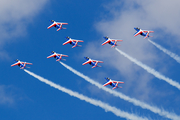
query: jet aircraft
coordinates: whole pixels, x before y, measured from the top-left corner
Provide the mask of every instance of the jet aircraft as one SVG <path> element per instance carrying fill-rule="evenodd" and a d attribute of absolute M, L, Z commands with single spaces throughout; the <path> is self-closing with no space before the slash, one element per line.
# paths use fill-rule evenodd
<path fill-rule="evenodd" d="M 111 89 L 120 88 L 121 88 L 123 87 L 119 87 L 118 84 L 119 83 L 125 83 L 121 81 L 117 81 L 111 80 L 111 79 L 107 77 L 108 78 L 104 78 L 108 81 L 102 86 L 110 85 L 114 88 Z"/>
<path fill-rule="evenodd" d="M 137 27 L 138 28 L 134 28 L 137 32 L 133 35 L 135 36 L 140 35 L 145 36 L 144 39 L 148 38 L 149 37 L 153 37 L 148 35 L 150 34 L 148 33 L 153 33 L 155 31 L 142 30 L 141 29 Z"/>
<path fill-rule="evenodd" d="M 11 67 L 14 66 L 18 65 L 20 68 L 21 69 L 28 68 L 30 67 L 26 67 L 26 64 L 32 65 L 32 63 L 24 62 L 21 61 L 17 59 L 15 61 L 17 62 L 13 64 L 12 63 Z"/>
<path fill-rule="evenodd" d="M 68 55 L 59 54 L 53 51 L 51 53 L 53 54 L 47 57 L 48 58 L 55 57 L 53 58 L 58 59 L 55 61 L 66 60 L 61 58 L 64 56 L 64 57 L 68 57 Z"/>
<path fill-rule="evenodd" d="M 58 31 L 62 29 L 66 29 L 67 28 L 63 28 L 62 25 L 67 25 L 69 23 L 62 23 L 53 21 L 55 20 L 50 20 L 51 24 L 52 23 L 48 28 L 48 29 L 52 27 L 53 27 L 57 28 L 57 32 Z"/>
<path fill-rule="evenodd" d="M 71 48 L 77 47 L 77 46 L 81 47 L 81 45 L 77 45 L 78 42 L 83 42 L 85 41 L 72 39 L 70 37 L 66 37 L 67 41 L 64 43 L 62 44 L 65 45 L 69 43 L 74 47 Z"/>
<path fill-rule="evenodd" d="M 106 41 L 103 43 L 101 44 L 104 45 L 108 43 L 113 46 L 112 47 L 112 48 L 116 46 L 120 46 L 121 45 L 117 45 L 118 40 L 119 41 L 123 41 L 124 40 L 119 40 L 111 39 L 108 37 L 104 37 Z"/>
<path fill-rule="evenodd" d="M 102 67 L 97 65 L 99 63 L 103 63 L 103 61 L 93 60 L 88 57 L 84 57 L 87 61 L 82 64 L 82 65 L 89 64 L 94 67 L 91 68 L 100 67 Z"/>

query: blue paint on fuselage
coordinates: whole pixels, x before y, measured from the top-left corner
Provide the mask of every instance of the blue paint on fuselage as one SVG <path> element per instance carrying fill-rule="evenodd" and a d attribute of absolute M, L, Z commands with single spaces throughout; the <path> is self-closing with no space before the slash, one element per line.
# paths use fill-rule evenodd
<path fill-rule="evenodd" d="M 69 44 L 73 45 L 72 46 L 76 45 L 76 42 L 71 41 Z M 64 37 L 68 40 L 72 39 L 69 37 L 68 37 Z"/>
<path fill-rule="evenodd" d="M 21 68 L 25 68 L 25 63 L 23 64 L 20 63 L 18 66 Z"/>
<path fill-rule="evenodd" d="M 133 28 L 137 31 L 134 35 L 140 31 L 140 28 Z M 148 33 L 145 33 L 143 32 L 139 35 L 146 36 L 147 36 Z M 148 35 L 148 37 L 149 37 L 149 36 Z"/>
<path fill-rule="evenodd" d="M 118 46 L 116 45 L 115 44 L 115 40 L 114 42 L 110 41 L 109 44 L 111 45 L 113 45 Z M 109 38 L 107 37 L 102 37 L 107 41 Z M 104 40 L 104 42 L 105 42 L 105 41 Z"/>
<path fill-rule="evenodd" d="M 54 56 L 54 58 L 58 60 L 59 59 L 61 58 L 58 56 Z"/>
<path fill-rule="evenodd" d="M 53 26 L 58 29 L 59 28 L 61 27 L 57 25 Z"/>
<path fill-rule="evenodd" d="M 92 66 L 95 66 L 95 63 L 93 62 L 88 63 Z"/>
<path fill-rule="evenodd" d="M 72 46 L 76 45 L 76 42 L 72 42 L 74 41 L 70 42 L 70 43 Z"/>
<path fill-rule="evenodd" d="M 59 27 L 60 29 L 60 25 L 55 25 L 54 27 L 58 29 Z M 56 22 L 54 20 L 50 20 L 51 24 L 52 23 Z"/>
<path fill-rule="evenodd" d="M 24 64 L 19 64 L 19 67 L 24 67 Z"/>
<path fill-rule="evenodd" d="M 116 85 L 118 83 L 110 83 L 112 84 L 108 84 L 111 85 L 112 87 L 116 87 Z M 105 78 L 107 81 L 108 83 L 110 81 L 109 78 Z"/>
<path fill-rule="evenodd" d="M 89 63 L 91 66 L 95 66 L 95 62 L 91 62 Z M 91 59 L 88 57 L 87 57 L 83 57 L 87 60 Z"/>
<path fill-rule="evenodd" d="M 111 45 L 115 45 L 115 42 L 110 41 L 109 44 Z"/>
<path fill-rule="evenodd" d="M 55 59 L 60 59 L 60 56 L 56 56 L 58 55 L 54 56 Z M 56 52 L 52 51 L 50 52 L 53 54 Z"/>

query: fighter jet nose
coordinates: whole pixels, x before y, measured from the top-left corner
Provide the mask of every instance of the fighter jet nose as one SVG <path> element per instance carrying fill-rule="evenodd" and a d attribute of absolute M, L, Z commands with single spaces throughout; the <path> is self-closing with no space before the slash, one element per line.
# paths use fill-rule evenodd
<path fill-rule="evenodd" d="M 65 38 L 68 40 L 71 38 L 68 36 Z"/>
<path fill-rule="evenodd" d="M 107 36 L 104 37 L 107 41 L 108 37 Z"/>
<path fill-rule="evenodd" d="M 89 57 L 83 57 L 87 60 L 89 60 Z"/>

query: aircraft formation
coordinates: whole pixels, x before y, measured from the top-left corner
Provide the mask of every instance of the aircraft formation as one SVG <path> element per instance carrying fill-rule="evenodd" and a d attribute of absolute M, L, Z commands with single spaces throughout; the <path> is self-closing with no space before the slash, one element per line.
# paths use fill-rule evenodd
<path fill-rule="evenodd" d="M 123 40 L 110 39 L 110 38 L 106 36 L 105 38 L 104 36 L 105 41 L 101 44 L 103 45 L 107 44 L 107 43 L 111 45 L 112 47 L 110 48 L 115 48 L 117 46 L 121 46 L 116 43 L 118 42 L 122 42 Z M 118 86 L 119 82 L 121 84 L 125 83 L 122 81 L 116 81 L 111 79 L 107 77 L 108 78 L 105 78 L 107 81 L 103 86 L 109 85 L 113 87 L 112 89 L 121 88 L 123 88 Z M 54 27 L 58 30 L 57 31 L 64 29 L 67 29 L 62 27 L 64 25 L 68 25 L 68 23 L 59 22 L 53 21 L 55 20 L 50 20 L 51 24 L 47 29 Z M 72 45 L 72 48 L 79 47 L 83 47 L 80 45 L 78 45 L 78 42 L 84 42 L 83 40 L 79 40 L 71 39 L 70 37 L 66 37 L 67 41 L 62 44 L 64 45 L 68 44 Z M 104 61 L 94 60 L 88 57 L 84 57 L 86 60 L 87 61 L 82 64 L 83 65 L 89 64 L 93 67 L 92 68 L 98 67 L 102 67 L 96 64 L 100 63 L 104 63 L 102 62 Z M 141 29 L 137 27 L 138 28 L 134 28 L 137 32 L 133 35 L 135 36 L 140 35 L 145 36 L 144 39 L 149 38 L 147 37 L 151 37 L 153 36 L 149 36 L 149 33 L 155 32 L 153 31 L 145 30 L 141 30 Z M 51 55 L 46 58 L 50 58 L 53 57 L 57 60 L 56 61 L 66 60 L 67 59 L 62 59 L 62 57 L 68 57 L 68 55 L 60 54 L 53 51 L 51 51 Z M 20 68 L 21 69 L 30 68 L 25 65 L 29 64 L 27 65 L 32 65 L 32 63 L 27 62 L 23 62 L 17 59 L 16 58 L 16 63 L 12 64 L 11 67 L 14 66 L 18 65 Z"/>

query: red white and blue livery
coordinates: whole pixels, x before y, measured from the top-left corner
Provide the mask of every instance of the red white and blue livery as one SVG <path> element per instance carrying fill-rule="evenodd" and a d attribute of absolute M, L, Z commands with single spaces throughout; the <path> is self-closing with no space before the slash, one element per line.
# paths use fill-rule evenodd
<path fill-rule="evenodd" d="M 20 68 L 21 69 L 28 68 L 30 67 L 26 67 L 27 64 L 32 65 L 32 63 L 24 62 L 21 61 L 17 59 L 15 61 L 17 62 L 13 64 L 12 63 L 11 67 L 14 66 L 18 65 Z"/>
<path fill-rule="evenodd" d="M 62 44 L 64 45 L 68 44 L 68 43 L 72 45 L 72 48 L 77 47 L 77 46 L 80 47 L 82 46 L 77 44 L 79 43 L 77 42 L 83 42 L 85 41 L 72 39 L 70 37 L 66 37 L 67 41 L 64 43 Z"/>
<path fill-rule="evenodd" d="M 119 46 L 121 45 L 117 45 L 118 40 L 120 42 L 124 40 L 122 40 L 110 39 L 110 38 L 106 36 L 107 37 L 104 37 L 106 41 L 101 44 L 104 45 L 108 43 L 113 46 L 110 48 L 116 47 L 114 46 Z"/>
<path fill-rule="evenodd" d="M 103 61 L 93 60 L 88 57 L 84 57 L 87 61 L 82 64 L 83 65 L 89 64 L 94 67 L 91 68 L 100 67 L 102 67 L 96 64 L 101 63 L 103 63 Z"/>
<path fill-rule="evenodd" d="M 154 31 L 145 30 L 141 30 L 141 29 L 137 27 L 138 28 L 133 28 L 137 31 L 134 35 L 134 37 L 138 35 L 146 36 L 143 38 L 145 39 L 149 37 L 153 37 L 148 35 L 150 34 L 148 33 L 153 33 Z"/>
<path fill-rule="evenodd" d="M 52 28 L 50 27 L 54 27 L 57 28 L 57 32 L 58 31 L 62 29 L 66 29 L 67 28 L 63 28 L 62 25 L 67 25 L 69 23 L 56 22 L 54 20 L 50 20 L 51 24 L 52 23 L 47 29 Z"/>
<path fill-rule="evenodd" d="M 111 89 L 119 88 L 123 88 L 118 86 L 119 83 L 123 84 L 125 82 L 120 81 L 116 81 L 112 80 L 111 79 L 107 77 L 108 78 L 104 78 L 108 81 L 102 86 L 110 85 L 114 88 Z"/>
<path fill-rule="evenodd" d="M 48 58 L 49 58 L 53 57 L 57 60 L 55 61 L 66 60 L 61 58 L 64 57 L 68 57 L 68 55 L 60 54 L 57 53 L 53 51 L 51 53 L 53 54 L 47 57 Z"/>

